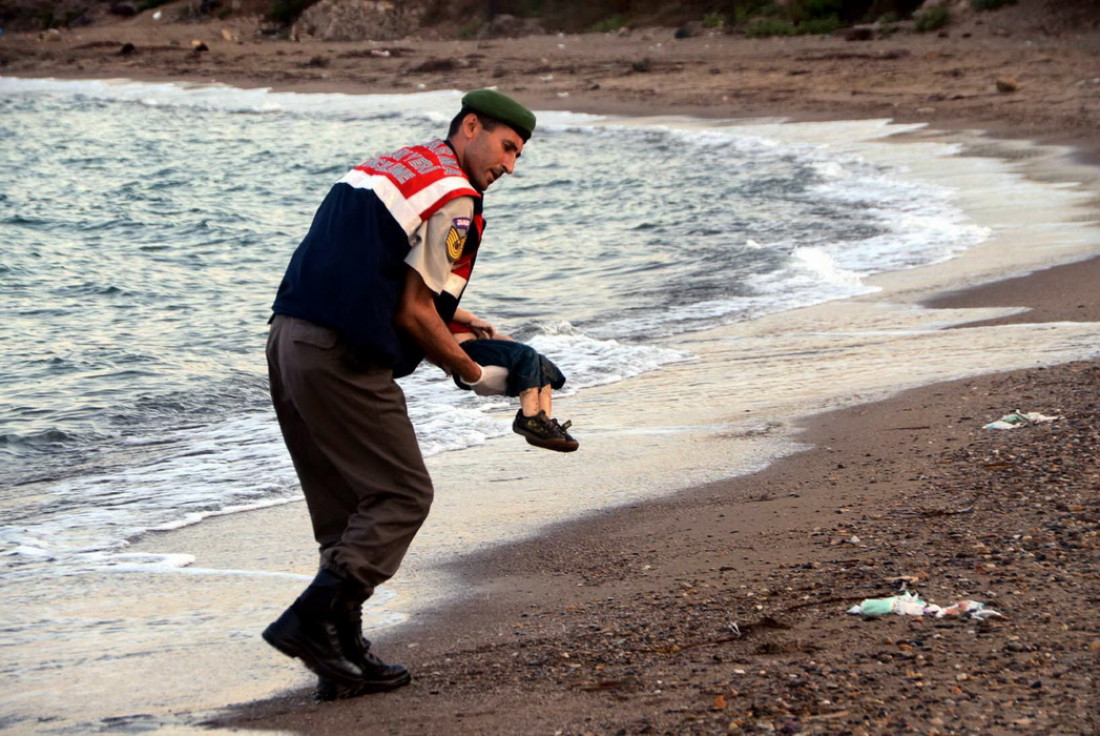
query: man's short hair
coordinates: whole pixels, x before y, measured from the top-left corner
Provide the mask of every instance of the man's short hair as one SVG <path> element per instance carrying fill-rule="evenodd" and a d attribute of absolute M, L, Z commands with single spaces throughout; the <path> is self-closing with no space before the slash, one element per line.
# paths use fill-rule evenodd
<path fill-rule="evenodd" d="M 500 121 L 480 113 L 467 106 L 463 106 L 457 115 L 452 119 L 448 133 L 448 138 L 454 137 L 458 132 L 465 117 L 470 114 L 476 115 L 480 123 L 485 130 L 490 131 L 494 130 L 500 123 Z"/>

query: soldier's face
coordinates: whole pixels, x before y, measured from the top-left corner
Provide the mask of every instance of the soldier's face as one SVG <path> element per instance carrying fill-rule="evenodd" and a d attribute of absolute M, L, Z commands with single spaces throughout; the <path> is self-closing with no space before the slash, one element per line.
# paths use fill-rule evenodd
<path fill-rule="evenodd" d="M 513 173 L 516 161 L 521 155 L 524 144 L 523 139 L 509 125 L 499 124 L 491 130 L 487 130 L 475 116 L 471 114 L 464 122 L 464 129 L 469 137 L 462 167 L 473 184 L 479 191 L 484 191 L 494 182 L 505 175 Z"/>

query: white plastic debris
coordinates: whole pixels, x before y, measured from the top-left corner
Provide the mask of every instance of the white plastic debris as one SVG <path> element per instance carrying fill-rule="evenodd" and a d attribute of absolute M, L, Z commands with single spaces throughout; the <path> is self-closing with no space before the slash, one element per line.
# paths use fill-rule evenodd
<path fill-rule="evenodd" d="M 907 591 L 902 594 L 885 598 L 866 599 L 860 604 L 849 609 L 848 613 L 875 616 L 891 614 L 922 616 L 927 605 L 923 600 Z"/>
<path fill-rule="evenodd" d="M 1022 412 L 1018 409 L 1002 417 L 998 420 L 985 425 L 984 429 L 1012 429 L 1030 424 L 1054 421 L 1060 417 L 1056 416 L 1050 416 L 1037 412 Z"/>
<path fill-rule="evenodd" d="M 993 617 L 1003 617 L 1000 613 L 985 607 L 984 603 L 971 600 L 961 600 L 945 608 L 924 601 L 909 591 L 885 598 L 867 599 L 847 610 L 849 614 L 872 616 L 890 615 L 931 616 L 938 618 L 954 616 L 982 620 Z"/>

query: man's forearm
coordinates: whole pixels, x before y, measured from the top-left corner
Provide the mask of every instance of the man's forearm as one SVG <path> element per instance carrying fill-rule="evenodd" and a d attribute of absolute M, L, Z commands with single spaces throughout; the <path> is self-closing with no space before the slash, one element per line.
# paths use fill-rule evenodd
<path fill-rule="evenodd" d="M 480 368 L 459 345 L 450 331 L 434 311 L 428 315 L 409 315 L 398 323 L 401 328 L 405 330 L 424 351 L 427 356 L 432 362 L 450 372 L 458 374 L 466 383 L 475 383 L 480 377 Z"/>
<path fill-rule="evenodd" d="M 396 325 L 408 333 L 423 350 L 431 361 L 448 371 L 457 374 L 466 383 L 475 383 L 481 376 L 480 367 L 462 349 L 435 309 L 434 296 L 414 269 L 410 268 L 400 306 L 396 318 Z"/>

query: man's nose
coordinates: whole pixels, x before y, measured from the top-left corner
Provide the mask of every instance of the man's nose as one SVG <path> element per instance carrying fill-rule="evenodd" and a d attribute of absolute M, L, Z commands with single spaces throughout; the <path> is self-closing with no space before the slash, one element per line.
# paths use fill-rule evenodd
<path fill-rule="evenodd" d="M 511 154 L 505 156 L 503 163 L 503 167 L 509 175 L 513 174 L 515 166 L 516 160 L 515 154 Z"/>

